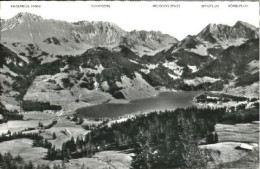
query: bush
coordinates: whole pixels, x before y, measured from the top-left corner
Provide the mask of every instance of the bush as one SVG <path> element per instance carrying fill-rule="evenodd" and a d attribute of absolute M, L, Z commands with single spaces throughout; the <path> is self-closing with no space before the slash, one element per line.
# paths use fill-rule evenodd
<path fill-rule="evenodd" d="M 76 124 L 79 125 L 83 124 L 84 121 L 83 118 L 79 118 Z"/>
<path fill-rule="evenodd" d="M 61 81 L 62 81 L 65 88 L 71 88 L 73 86 L 73 82 L 72 84 L 69 78 L 62 78 Z"/>

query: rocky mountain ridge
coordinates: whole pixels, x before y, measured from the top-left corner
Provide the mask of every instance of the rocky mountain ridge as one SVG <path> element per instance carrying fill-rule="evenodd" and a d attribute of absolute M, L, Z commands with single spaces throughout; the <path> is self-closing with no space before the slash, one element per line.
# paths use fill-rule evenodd
<path fill-rule="evenodd" d="M 113 23 L 107 22 L 95 22 L 81 21 L 72 23 L 50 19 L 48 20 L 36 15 L 28 13 L 20 13 L 10 19 L 2 20 L 1 39 L 2 43 L 6 43 L 11 48 L 15 49 L 12 43 L 21 43 L 21 45 L 33 44 L 42 50 L 50 54 L 73 54 L 73 55 L 82 53 L 88 49 L 94 47 L 105 47 L 112 48 L 117 46 L 123 44 L 129 47 L 139 55 L 146 54 L 177 42 L 177 39 L 169 35 L 159 32 L 135 31 L 129 32 L 125 31 Z"/>
<path fill-rule="evenodd" d="M 196 35 L 190 36 L 192 35 L 189 35 L 181 41 L 174 45 L 173 46 L 172 53 L 185 50 L 186 51 L 195 53 L 204 56 L 212 56 L 210 57 L 218 56 L 219 53 L 225 49 L 231 46 L 238 46 L 250 39 L 256 39 L 258 36 L 258 31 L 259 29 L 247 23 L 241 21 L 237 21 L 233 26 L 231 26 L 220 24 L 210 24 L 206 26 L 203 30 Z"/>

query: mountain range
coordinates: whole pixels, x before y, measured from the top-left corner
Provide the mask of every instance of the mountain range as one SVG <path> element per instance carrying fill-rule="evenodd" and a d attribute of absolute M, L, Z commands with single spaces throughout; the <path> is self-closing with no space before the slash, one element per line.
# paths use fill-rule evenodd
<path fill-rule="evenodd" d="M 154 31 L 125 31 L 116 25 L 108 22 L 93 22 L 83 21 L 72 23 L 50 19 L 46 20 L 39 16 L 28 13 L 19 13 L 13 18 L 1 21 L 1 43 L 0 47 L 1 61 L 1 80 L 2 92 L 1 101 L 8 109 L 18 109 L 21 103 L 30 101 L 49 103 L 53 105 L 59 105 L 65 109 L 73 110 L 85 106 L 107 102 L 115 102 L 143 98 L 152 96 L 163 90 L 215 90 L 247 95 L 258 95 L 259 79 L 259 47 L 258 28 L 239 20 L 234 26 L 211 24 L 207 25 L 203 30 L 196 35 L 189 35 L 180 41 L 169 35 Z"/>
<path fill-rule="evenodd" d="M 81 21 L 72 23 L 50 19 L 50 20 L 43 19 L 42 17 L 28 13 L 19 13 L 11 19 L 2 20 L 2 24 L 1 35 L 2 41 L 8 44 L 15 42 L 18 43 L 29 43 L 33 44 L 42 50 L 52 54 L 69 54 L 73 55 L 82 53 L 88 49 L 94 47 L 103 47 L 112 48 L 122 44 L 127 46 L 137 53 L 149 53 L 177 42 L 177 39 L 169 35 L 153 31 L 133 31 L 129 32 L 125 31 L 113 23 L 107 22 L 95 22 Z"/>

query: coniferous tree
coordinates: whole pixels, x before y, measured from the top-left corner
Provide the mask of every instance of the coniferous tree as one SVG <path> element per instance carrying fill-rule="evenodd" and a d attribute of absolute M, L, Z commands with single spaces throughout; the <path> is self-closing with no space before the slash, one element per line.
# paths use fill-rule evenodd
<path fill-rule="evenodd" d="M 217 143 L 218 141 L 218 136 L 217 132 L 215 132 L 214 137 L 214 142 Z"/>
<path fill-rule="evenodd" d="M 54 141 L 57 137 L 55 132 L 53 132 L 53 136 L 52 137 Z"/>

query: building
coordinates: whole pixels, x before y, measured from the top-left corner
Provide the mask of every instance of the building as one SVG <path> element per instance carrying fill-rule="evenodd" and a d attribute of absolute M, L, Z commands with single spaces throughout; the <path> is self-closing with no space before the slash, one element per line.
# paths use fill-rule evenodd
<path fill-rule="evenodd" d="M 253 151 L 253 146 L 248 144 L 243 143 L 242 142 L 239 146 L 240 149 L 249 150 L 249 151 Z"/>

